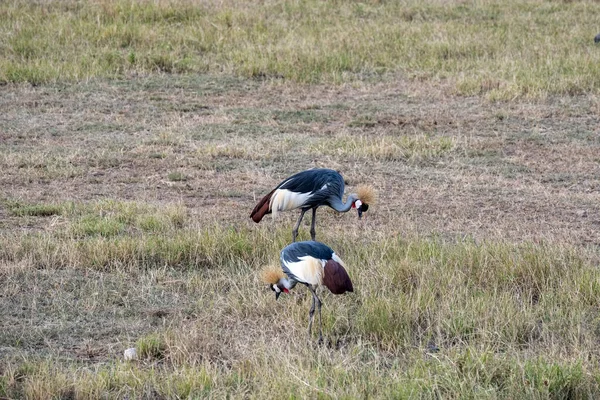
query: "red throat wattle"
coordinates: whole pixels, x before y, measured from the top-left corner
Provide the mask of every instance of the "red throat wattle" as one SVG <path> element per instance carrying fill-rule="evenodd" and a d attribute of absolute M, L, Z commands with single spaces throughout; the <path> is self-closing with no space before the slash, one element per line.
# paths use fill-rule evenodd
<path fill-rule="evenodd" d="M 283 289 L 284 293 L 289 294 L 289 290 L 286 288 Z"/>

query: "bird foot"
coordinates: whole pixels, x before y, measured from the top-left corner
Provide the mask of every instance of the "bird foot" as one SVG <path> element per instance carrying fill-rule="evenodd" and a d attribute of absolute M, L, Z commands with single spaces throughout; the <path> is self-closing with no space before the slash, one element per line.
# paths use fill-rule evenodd
<path fill-rule="evenodd" d="M 310 335 L 309 335 L 307 339 L 308 344 L 312 346 L 316 346 L 314 345 L 320 346 L 324 344 L 324 340 L 322 336 L 320 336 L 316 342 L 313 339 Z"/>

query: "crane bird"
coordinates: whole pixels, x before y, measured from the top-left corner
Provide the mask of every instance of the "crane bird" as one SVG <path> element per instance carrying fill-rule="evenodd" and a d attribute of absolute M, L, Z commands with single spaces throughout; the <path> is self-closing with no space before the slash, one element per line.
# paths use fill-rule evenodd
<path fill-rule="evenodd" d="M 320 325 L 319 334 L 319 342 L 322 341 L 321 301 L 316 294 L 316 288 L 323 284 L 334 294 L 342 294 L 346 292 L 353 292 L 353 286 L 349 276 L 344 267 L 344 263 L 331 248 L 322 243 L 314 241 L 305 241 L 301 242 L 295 242 L 285 247 L 281 252 L 280 257 L 281 267 L 268 267 L 262 270 L 262 279 L 275 293 L 276 301 L 282 293 L 287 293 L 299 283 L 306 285 L 312 293 L 313 300 L 309 313 L 309 323 L 308 332 L 310 337 L 316 303 L 318 308 Z"/>
<path fill-rule="evenodd" d="M 344 193 L 344 181 L 342 176 L 336 171 L 329 169 L 310 169 L 296 174 L 285 179 L 274 189 L 260 200 L 253 210 L 250 216 L 254 222 L 259 223 L 266 214 L 273 213 L 274 218 L 279 211 L 286 211 L 301 208 L 300 216 L 292 232 L 293 242 L 295 242 L 300 224 L 306 211 L 312 209 L 311 237 L 314 242 L 316 235 L 315 227 L 316 221 L 316 211 L 319 206 L 326 205 L 339 212 L 346 212 L 353 208 L 357 209 L 359 220 L 362 216 L 362 213 L 367 211 L 369 206 L 374 200 L 374 190 L 369 186 L 362 186 L 358 188 L 357 193 L 348 194 L 345 204 L 341 201 Z"/>

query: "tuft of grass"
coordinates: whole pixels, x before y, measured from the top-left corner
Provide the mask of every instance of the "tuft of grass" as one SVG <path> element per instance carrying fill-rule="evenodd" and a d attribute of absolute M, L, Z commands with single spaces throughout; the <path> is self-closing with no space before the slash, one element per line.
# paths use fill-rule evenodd
<path fill-rule="evenodd" d="M 125 228 L 125 224 L 119 220 L 93 215 L 85 215 L 71 226 L 71 234 L 76 237 L 94 236 L 111 237 L 124 232 Z"/>
<path fill-rule="evenodd" d="M 365 136 L 350 136 L 321 140 L 311 146 L 311 151 L 325 155 L 352 158 L 361 158 L 382 161 L 424 161 L 439 158 L 453 151 L 456 147 L 456 139 L 451 137 L 443 137 L 423 135 L 373 138 Z"/>
<path fill-rule="evenodd" d="M 168 156 L 164 153 L 152 153 L 148 155 L 149 158 L 154 159 L 163 159 L 167 157 Z"/>
<path fill-rule="evenodd" d="M 188 179 L 186 175 L 185 175 L 181 172 L 171 172 L 173 173 L 169 173 L 167 177 L 169 181 L 176 182 L 185 181 Z"/>
<path fill-rule="evenodd" d="M 159 360 L 165 358 L 166 345 L 165 340 L 156 334 L 152 334 L 145 337 L 139 339 L 136 343 L 136 348 L 138 357 L 145 359 L 155 359 Z"/>
<path fill-rule="evenodd" d="M 55 215 L 61 215 L 64 211 L 63 206 L 56 204 L 27 204 L 13 203 L 9 205 L 10 210 L 13 215 L 22 216 L 38 216 L 43 217 Z"/>

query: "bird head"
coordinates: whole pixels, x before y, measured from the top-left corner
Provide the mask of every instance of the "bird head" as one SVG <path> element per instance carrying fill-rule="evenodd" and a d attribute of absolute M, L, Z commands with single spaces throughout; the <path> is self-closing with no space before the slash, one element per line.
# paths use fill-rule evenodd
<path fill-rule="evenodd" d="M 357 199 L 353 204 L 353 206 L 352 207 L 357 209 L 359 219 L 363 218 L 362 217 L 363 212 L 366 212 L 368 209 L 369 205 L 365 203 L 361 203 L 363 202 L 359 199 Z"/>
<path fill-rule="evenodd" d="M 272 286 L 271 284 L 271 289 L 275 292 L 276 300 L 277 300 L 282 292 L 284 293 L 288 293 L 289 295 L 289 290 L 282 285 L 280 284 L 273 284 Z"/>
<path fill-rule="evenodd" d="M 289 293 L 289 290 L 284 286 L 283 282 L 286 277 L 281 268 L 281 267 L 275 265 L 271 265 L 264 268 L 261 272 L 261 277 L 263 281 L 269 285 L 270 289 L 274 291 L 276 296 L 276 301 L 282 292 Z"/>
<path fill-rule="evenodd" d="M 357 209 L 359 219 L 361 219 L 363 212 L 367 211 L 370 203 L 371 205 L 375 200 L 375 192 L 372 186 L 359 185 L 356 196 L 356 198 L 353 203 L 352 207 Z"/>

